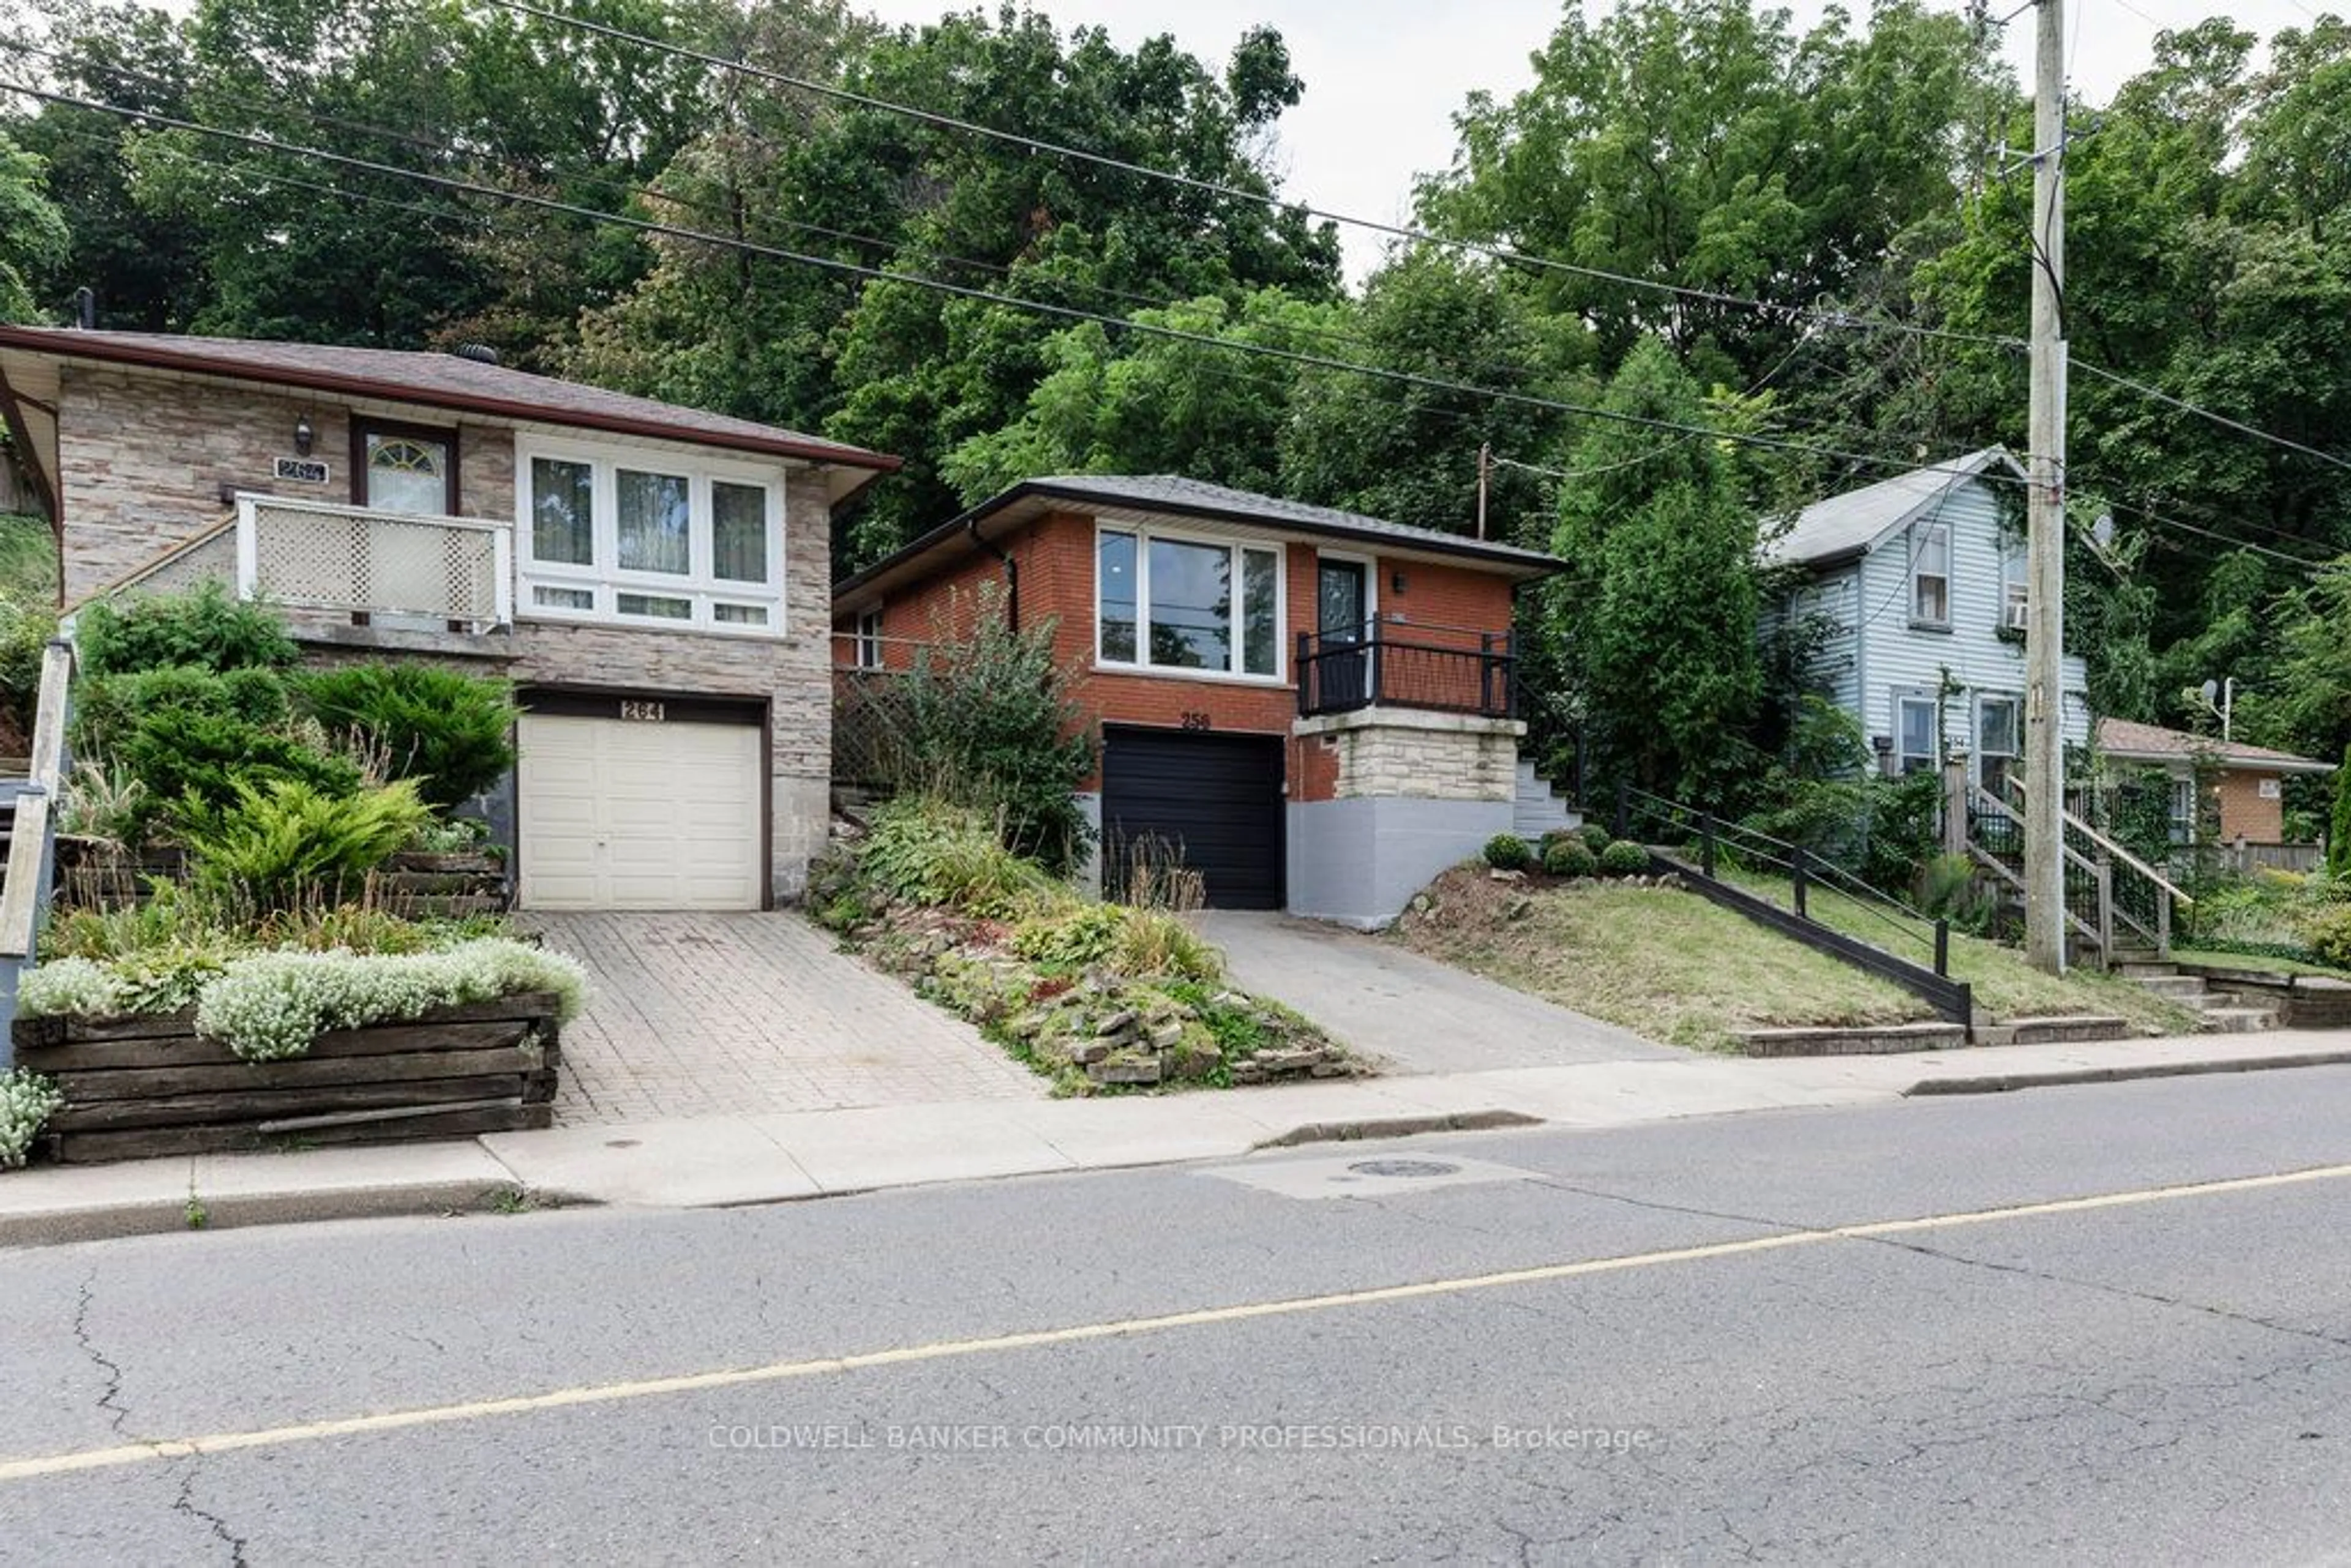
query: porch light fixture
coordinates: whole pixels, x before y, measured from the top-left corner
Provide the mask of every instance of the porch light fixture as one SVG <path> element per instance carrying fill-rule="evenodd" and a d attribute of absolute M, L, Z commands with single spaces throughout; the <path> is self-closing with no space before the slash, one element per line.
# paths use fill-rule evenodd
<path fill-rule="evenodd" d="M 1401 570 L 1392 571 L 1392 592 L 1401 596 L 1406 590 L 1406 575 Z"/>
<path fill-rule="evenodd" d="M 293 444 L 298 455 L 308 456 L 311 452 L 315 437 L 315 431 L 305 414 L 298 416 L 293 431 Z"/>

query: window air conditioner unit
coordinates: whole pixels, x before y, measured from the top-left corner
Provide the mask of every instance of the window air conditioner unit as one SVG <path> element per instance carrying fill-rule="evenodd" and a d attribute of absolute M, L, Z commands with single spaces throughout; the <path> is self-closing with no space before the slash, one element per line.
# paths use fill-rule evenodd
<path fill-rule="evenodd" d="M 2027 630 L 2029 619 L 2029 603 L 2023 601 L 2011 601 L 2005 604 L 2003 613 L 2003 623 L 2006 629 L 2021 632 Z"/>

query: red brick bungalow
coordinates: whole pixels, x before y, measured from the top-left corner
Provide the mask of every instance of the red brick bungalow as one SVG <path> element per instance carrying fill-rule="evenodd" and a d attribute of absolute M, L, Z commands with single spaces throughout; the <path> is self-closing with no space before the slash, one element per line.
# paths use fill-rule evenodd
<path fill-rule="evenodd" d="M 2100 720 L 2097 731 L 2099 754 L 2108 764 L 2159 770 L 2171 781 L 2174 842 L 2193 844 L 2206 822 L 2216 820 L 2220 842 L 2283 849 L 2283 779 L 2291 775 L 2322 775 L 2334 771 L 2334 764 L 2272 749 L 2110 717 Z M 2209 819 L 2196 798 L 2199 768 L 2208 772 L 2213 814 Z"/>
<path fill-rule="evenodd" d="M 965 638 L 982 606 L 1022 627 L 1049 623 L 1098 742 L 1099 770 L 1082 792 L 1113 868 L 1134 841 L 1155 836 L 1202 872 L 1212 904 L 1277 908 L 1371 925 L 1393 917 L 1419 885 L 1500 831 L 1564 825 L 1572 818 L 1518 760 L 1510 616 L 1515 588 L 1558 567 L 1540 552 L 1176 477 L 1081 476 L 1032 479 L 1008 489 L 839 585 L 833 599 L 836 667 L 888 673 L 911 667 L 924 648 Z"/>

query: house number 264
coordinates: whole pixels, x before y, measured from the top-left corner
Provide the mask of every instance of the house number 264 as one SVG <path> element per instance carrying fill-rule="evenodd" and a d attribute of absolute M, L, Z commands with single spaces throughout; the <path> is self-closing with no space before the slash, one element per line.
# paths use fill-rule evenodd
<path fill-rule="evenodd" d="M 665 720 L 665 704 L 658 700 L 624 700 L 620 703 L 621 717 L 624 720 L 659 723 Z"/>

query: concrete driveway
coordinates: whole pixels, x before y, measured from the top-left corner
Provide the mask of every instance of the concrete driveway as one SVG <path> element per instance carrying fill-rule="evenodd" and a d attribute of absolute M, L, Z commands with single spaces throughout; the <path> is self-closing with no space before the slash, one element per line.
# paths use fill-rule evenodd
<path fill-rule="evenodd" d="M 1353 1049 L 1385 1059 L 1397 1073 L 1450 1073 L 1640 1060 L 1687 1060 L 1688 1054 L 1359 933 L 1274 914 L 1214 910 L 1196 916 L 1204 935 L 1225 949 L 1233 978 L 1244 988 L 1281 1001 L 1320 1024 Z"/>
<path fill-rule="evenodd" d="M 589 1011 L 564 1030 L 557 1124 L 573 1125 L 1002 1098 L 1045 1098 L 1048 1086 L 962 1021 L 922 1000 L 897 981 L 838 951 L 832 937 L 793 913 L 531 914 L 519 922 L 587 965 L 596 989 Z"/>

